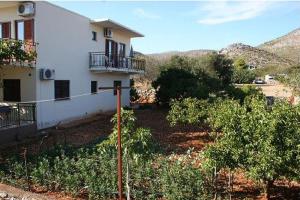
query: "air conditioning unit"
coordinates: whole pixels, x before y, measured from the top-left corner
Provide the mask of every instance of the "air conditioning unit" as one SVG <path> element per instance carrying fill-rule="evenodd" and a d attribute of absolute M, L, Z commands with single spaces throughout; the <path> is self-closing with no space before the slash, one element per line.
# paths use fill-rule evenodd
<path fill-rule="evenodd" d="M 43 80 L 53 80 L 55 77 L 55 70 L 51 69 L 41 69 L 40 72 L 40 79 Z"/>
<path fill-rule="evenodd" d="M 24 17 L 33 16 L 35 13 L 35 6 L 33 2 L 25 2 L 21 4 L 18 7 L 18 15 Z"/>
<path fill-rule="evenodd" d="M 113 33 L 111 29 L 109 28 L 105 28 L 104 31 L 104 37 L 111 38 L 113 37 Z"/>

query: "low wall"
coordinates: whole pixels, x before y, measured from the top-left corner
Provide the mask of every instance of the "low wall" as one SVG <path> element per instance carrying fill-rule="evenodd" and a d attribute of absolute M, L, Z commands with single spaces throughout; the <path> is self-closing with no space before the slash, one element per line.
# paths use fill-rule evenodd
<path fill-rule="evenodd" d="M 0 145 L 18 141 L 20 141 L 29 137 L 36 136 L 37 134 L 37 127 L 35 123 L 33 124 L 24 125 L 16 127 L 11 127 L 4 129 L 0 129 Z"/>

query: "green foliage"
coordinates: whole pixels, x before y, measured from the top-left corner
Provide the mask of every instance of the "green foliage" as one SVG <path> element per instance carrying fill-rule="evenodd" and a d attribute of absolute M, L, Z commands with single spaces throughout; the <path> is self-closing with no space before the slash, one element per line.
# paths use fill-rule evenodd
<path fill-rule="evenodd" d="M 204 57 L 198 58 L 191 58 L 179 56 L 175 56 L 166 64 L 161 66 L 161 72 L 157 79 L 153 81 L 152 85 L 156 90 L 156 98 L 157 102 L 164 104 L 168 104 L 171 99 L 175 99 L 191 97 L 202 99 L 208 98 L 210 94 L 218 93 L 223 90 L 231 84 L 232 74 L 233 73 L 232 66 L 232 60 L 226 58 L 225 56 L 213 53 Z"/>
<path fill-rule="evenodd" d="M 201 100 L 194 98 L 187 98 L 183 99 L 177 100 L 172 100 L 170 104 L 171 108 L 170 109 L 167 118 L 171 125 L 173 126 L 178 123 L 179 123 L 186 124 L 184 123 L 200 125 L 204 123 L 208 113 L 208 107 L 209 105 L 207 100 Z"/>
<path fill-rule="evenodd" d="M 228 100 L 216 106 L 209 119 L 211 126 L 215 129 L 221 130 L 222 134 L 217 140 L 216 144 L 208 148 L 204 155 L 206 157 L 209 166 L 215 165 L 218 169 L 225 168 L 235 169 L 240 168 L 244 169 L 247 175 L 254 180 L 262 182 L 267 188 L 275 180 L 283 177 L 292 180 L 298 177 L 298 167 L 300 164 L 299 156 L 300 134 L 300 107 L 293 106 L 283 101 L 277 101 L 273 107 L 268 107 L 264 98 L 259 96 L 255 97 L 247 97 L 242 105 L 235 101 Z"/>
<path fill-rule="evenodd" d="M 255 79 L 255 75 L 254 71 L 248 69 L 248 67 L 244 59 L 240 58 L 236 59 L 233 65 L 234 65 L 233 69 L 232 80 L 233 83 L 243 84 L 244 83 L 253 83 L 251 82 Z"/>
<path fill-rule="evenodd" d="M 0 40 L 0 65 L 7 64 L 13 57 L 16 61 L 21 62 L 28 61 L 29 63 L 35 60 L 37 56 L 37 54 L 35 50 L 31 48 L 26 49 L 22 48 L 25 46 L 25 48 L 30 46 L 27 42 L 15 40 Z"/>
<path fill-rule="evenodd" d="M 194 167 L 195 163 L 191 162 L 186 162 L 184 159 L 182 160 L 179 159 L 174 161 L 169 161 L 167 160 L 162 163 L 161 180 L 161 187 L 163 195 L 166 199 L 170 199 L 184 200 L 189 199 L 194 200 L 211 199 L 207 189 L 209 188 L 207 185 L 204 174 L 198 169 L 200 168 Z"/>
<path fill-rule="evenodd" d="M 300 93 L 300 66 L 298 66 L 293 68 L 289 71 L 288 76 L 283 79 L 286 84 L 293 88 L 294 93 L 297 95 L 299 95 Z"/>
<path fill-rule="evenodd" d="M 43 153 L 37 157 L 29 158 L 27 167 L 24 171 L 25 166 L 23 161 L 13 157 L 0 171 L 5 177 L 0 177 L 5 181 L 20 186 L 26 179 L 26 169 L 28 170 L 29 178 L 29 183 L 45 187 L 45 189 L 52 191 L 63 191 L 76 196 L 82 192 L 86 192 L 89 199 L 115 199 L 117 196 L 117 156 L 116 142 L 117 138 L 116 127 L 116 115 L 112 120 L 114 124 L 113 132 L 108 139 L 96 146 L 88 147 L 76 150 L 72 148 L 57 148 L 50 152 Z M 174 156 L 166 157 L 153 154 L 152 141 L 150 131 L 142 128 L 136 128 L 135 123 L 135 118 L 132 111 L 128 110 L 122 110 L 122 144 L 126 152 L 124 152 L 125 159 L 124 160 L 123 171 L 125 171 L 127 162 L 130 167 L 130 178 L 128 184 L 130 187 L 130 196 L 134 199 L 167 199 L 171 200 L 176 199 L 180 200 L 191 199 L 211 199 L 210 192 L 210 187 L 206 179 L 206 174 L 199 170 L 198 166 L 196 165 L 199 160 L 191 158 L 189 153 L 179 158 Z M 126 174 L 124 173 L 123 181 L 126 179 Z"/>
<path fill-rule="evenodd" d="M 184 98 L 188 97 L 207 98 L 209 92 L 208 87 L 204 84 L 202 80 L 194 74 L 184 69 L 171 68 L 164 71 L 162 71 L 159 77 L 154 81 L 152 85 L 156 90 L 156 100 L 163 104 L 168 104 L 171 98 L 172 99 Z"/>
<path fill-rule="evenodd" d="M 255 78 L 255 74 L 254 71 L 247 69 L 239 69 L 235 68 L 233 71 L 232 78 L 232 82 L 234 83 L 241 84 L 252 83 Z"/>
<path fill-rule="evenodd" d="M 248 67 L 244 59 L 240 58 L 239 58 L 235 60 L 233 64 L 236 69 L 247 69 Z"/>
<path fill-rule="evenodd" d="M 226 88 L 226 92 L 228 93 L 228 97 L 235 99 L 240 101 L 240 103 L 243 103 L 245 98 L 249 96 L 258 96 L 262 97 L 265 95 L 262 92 L 261 88 L 258 88 L 252 85 L 244 85 L 240 87 L 229 86 L 231 87 Z"/>
<path fill-rule="evenodd" d="M 151 133 L 149 129 L 140 128 L 136 128 L 135 124 L 136 120 L 134 115 L 133 110 L 127 110 L 121 109 L 121 120 L 122 118 L 121 124 L 122 130 L 121 128 L 122 143 L 123 151 L 124 149 L 123 156 L 127 154 L 131 157 L 135 159 L 139 157 L 147 157 L 151 155 L 154 151 L 154 145 Z M 117 128 L 117 114 L 112 119 L 114 126 L 112 134 L 110 135 L 108 139 L 98 145 L 100 150 L 105 152 L 108 147 L 108 149 L 113 148 L 117 148 L 118 129 Z"/>
<path fill-rule="evenodd" d="M 223 55 L 219 54 L 217 54 L 213 56 L 213 67 L 216 73 L 217 77 L 220 81 L 221 88 L 224 88 L 230 84 L 231 82 L 233 70 L 233 62 L 232 60 L 227 58 Z"/>

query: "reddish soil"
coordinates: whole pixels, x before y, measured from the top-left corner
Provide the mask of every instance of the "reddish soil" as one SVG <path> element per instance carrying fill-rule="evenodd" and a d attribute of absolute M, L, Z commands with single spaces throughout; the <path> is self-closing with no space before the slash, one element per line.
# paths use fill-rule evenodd
<path fill-rule="evenodd" d="M 6 156 L 10 153 L 15 152 L 22 152 L 24 148 L 27 148 L 30 153 L 37 153 L 59 144 L 63 145 L 67 144 L 77 146 L 85 145 L 95 140 L 95 139 L 104 138 L 111 132 L 112 125 L 110 122 L 110 118 L 112 117 L 112 113 L 107 113 L 105 114 L 97 115 L 91 118 L 84 120 L 82 120 L 53 129 L 46 130 L 41 137 L 33 138 L 29 140 L 9 145 L 0 149 L 0 161 L 2 156 Z M 166 119 L 167 110 L 162 110 L 153 109 L 149 110 L 139 110 L 135 111 L 138 125 L 143 127 L 150 128 L 154 138 L 165 152 L 169 153 L 174 152 L 181 154 L 192 148 L 196 151 L 202 150 L 207 145 L 213 142 L 209 134 L 209 130 L 206 128 L 201 128 L 193 126 L 180 126 L 170 127 Z M 232 199 L 255 199 L 260 200 L 264 199 L 260 192 L 260 188 L 251 181 L 246 179 L 242 172 L 239 172 L 234 174 L 234 184 L 232 196 Z M 275 182 L 275 186 L 272 191 L 272 199 L 300 199 L 300 183 L 289 183 L 285 181 L 281 181 L 279 182 Z M 48 192 L 47 195 L 59 200 L 68 200 L 75 199 L 60 193 L 56 193 Z M 225 185 L 226 181 L 226 172 L 220 175 L 220 183 Z M 224 195 L 221 199 L 229 199 L 229 195 Z M 86 198 L 75 198 L 79 200 Z"/>

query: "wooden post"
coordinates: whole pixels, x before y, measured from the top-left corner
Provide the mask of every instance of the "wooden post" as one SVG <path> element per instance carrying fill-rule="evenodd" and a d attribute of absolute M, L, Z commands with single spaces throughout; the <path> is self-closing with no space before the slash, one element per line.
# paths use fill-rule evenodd
<path fill-rule="evenodd" d="M 123 199 L 122 184 L 122 154 L 121 137 L 121 88 L 119 85 L 117 88 L 117 120 L 118 138 L 118 190 L 119 200 L 121 200 Z"/>

